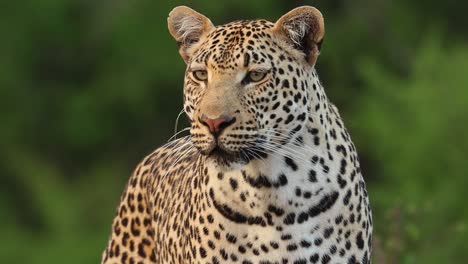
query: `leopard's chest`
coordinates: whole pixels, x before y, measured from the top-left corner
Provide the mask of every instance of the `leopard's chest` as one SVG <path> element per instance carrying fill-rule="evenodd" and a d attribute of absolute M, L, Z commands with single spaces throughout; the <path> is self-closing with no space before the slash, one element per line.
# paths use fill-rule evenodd
<path fill-rule="evenodd" d="M 163 256 L 178 256 L 185 263 L 286 263 L 339 263 L 345 263 L 366 259 L 370 251 L 371 219 L 367 196 L 360 173 L 353 176 L 341 175 L 347 182 L 344 186 L 336 176 L 340 171 L 340 166 L 321 161 L 321 156 L 316 153 L 308 153 L 310 158 L 308 163 L 283 159 L 266 161 L 271 166 L 259 170 L 261 164 L 252 164 L 252 169 L 245 166 L 235 170 L 222 172 L 216 167 L 203 165 L 199 168 L 186 170 L 183 177 L 175 181 L 171 188 L 165 189 L 165 206 L 160 212 L 168 217 L 156 222 L 158 228 L 156 250 Z M 182 194 L 176 190 L 183 190 Z"/>
<path fill-rule="evenodd" d="M 235 224 L 214 214 L 214 219 L 210 217 L 206 225 L 196 224 L 200 237 L 192 241 L 192 248 L 196 249 L 196 263 L 224 263 L 228 262 L 251 263 L 322 263 L 318 261 L 325 258 L 324 264 L 332 260 L 336 263 L 344 263 L 353 255 L 362 259 L 364 251 L 360 251 L 351 240 L 355 240 L 356 235 L 359 231 L 356 225 L 348 225 L 342 228 L 335 224 L 334 217 L 323 217 L 305 223 L 279 227 L 279 225 L 266 226 L 254 225 L 245 225 Z M 352 242 L 352 246 L 347 245 Z"/>

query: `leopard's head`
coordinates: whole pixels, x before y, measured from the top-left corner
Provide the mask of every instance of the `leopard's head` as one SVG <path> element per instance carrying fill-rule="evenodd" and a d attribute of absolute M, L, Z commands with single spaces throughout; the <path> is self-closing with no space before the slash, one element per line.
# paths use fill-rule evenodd
<path fill-rule="evenodd" d="M 179 53 L 187 64 L 184 86 L 184 109 L 191 123 L 191 141 L 202 154 L 222 160 L 248 160 L 258 158 L 276 150 L 281 145 L 288 143 L 293 134 L 303 129 L 308 119 L 312 107 L 311 101 L 321 99 L 316 91 L 318 82 L 314 67 L 317 59 L 324 34 L 324 26 L 322 14 L 316 8 L 305 6 L 294 9 L 281 17 L 274 23 L 264 20 L 238 21 L 215 27 L 208 18 L 187 7 L 181 6 L 176 8 L 169 14 L 168 21 L 169 31 L 179 45 Z"/>

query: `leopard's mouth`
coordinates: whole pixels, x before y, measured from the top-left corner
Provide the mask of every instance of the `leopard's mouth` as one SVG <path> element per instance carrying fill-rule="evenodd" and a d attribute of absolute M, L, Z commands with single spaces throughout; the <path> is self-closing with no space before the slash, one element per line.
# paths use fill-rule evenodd
<path fill-rule="evenodd" d="M 245 149 L 241 150 L 235 152 L 227 150 L 221 146 L 217 145 L 207 156 L 212 159 L 219 164 L 224 165 L 229 165 L 234 163 L 247 164 L 251 161 L 259 159 L 262 159 L 266 157 L 264 152 L 249 149 Z"/>
<path fill-rule="evenodd" d="M 210 153 L 207 154 L 208 157 L 213 159 L 217 162 L 223 164 L 228 164 L 241 161 L 243 160 L 240 153 L 229 151 L 217 144 Z"/>
<path fill-rule="evenodd" d="M 268 151 L 259 145 L 261 144 L 260 138 L 253 142 L 244 142 L 237 144 L 235 149 L 231 149 L 228 145 L 223 144 L 223 141 L 218 138 L 220 137 L 213 137 L 208 144 L 197 147 L 200 153 L 205 156 L 209 159 L 219 164 L 229 165 L 233 163 L 247 164 L 251 161 L 258 159 L 264 159 L 268 155 Z"/>

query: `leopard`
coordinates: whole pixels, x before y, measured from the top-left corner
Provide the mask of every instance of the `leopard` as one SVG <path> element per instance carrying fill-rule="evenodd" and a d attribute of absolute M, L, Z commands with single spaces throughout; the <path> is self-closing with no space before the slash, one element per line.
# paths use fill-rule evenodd
<path fill-rule="evenodd" d="M 335 105 L 330 102 L 320 81 L 315 66 L 322 47 L 325 32 L 323 14 L 313 6 L 297 7 L 283 15 L 275 22 L 262 19 L 236 21 L 216 26 L 205 16 L 186 6 L 177 6 L 168 15 L 168 30 L 178 44 L 180 56 L 186 64 L 183 106 L 189 125 L 189 135 L 172 140 L 160 147 L 141 161 L 130 178 L 121 197 L 113 222 L 109 241 L 100 259 L 104 264 L 119 263 L 193 263 L 200 264 L 239 263 L 244 264 L 371 263 L 371 251 L 373 223 L 369 198 L 356 149 Z"/>

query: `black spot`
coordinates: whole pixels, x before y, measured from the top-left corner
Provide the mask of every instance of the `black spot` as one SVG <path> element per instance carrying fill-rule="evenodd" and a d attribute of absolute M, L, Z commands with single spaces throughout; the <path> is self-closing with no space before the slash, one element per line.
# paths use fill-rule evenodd
<path fill-rule="evenodd" d="M 341 174 L 338 174 L 337 180 L 339 185 L 340 185 L 341 190 L 342 189 L 346 186 L 347 182 L 347 181 L 343 179 Z"/>
<path fill-rule="evenodd" d="M 331 258 L 328 254 L 326 254 L 322 256 L 321 264 L 322 262 L 322 264 L 326 264 L 330 262 Z"/>
<path fill-rule="evenodd" d="M 267 177 L 263 175 L 260 175 L 255 178 L 250 177 L 245 171 L 242 171 L 242 174 L 244 178 L 252 187 L 258 188 L 267 187 L 265 188 L 270 188 L 272 185 L 269 181 Z"/>
<path fill-rule="evenodd" d="M 236 255 L 233 253 L 232 252 L 230 256 L 232 261 L 236 262 L 238 259 L 237 255 Z"/>
<path fill-rule="evenodd" d="M 284 222 L 285 223 L 283 224 L 290 225 L 294 224 L 295 220 L 295 213 L 290 213 L 285 217 Z"/>
<path fill-rule="evenodd" d="M 311 158 L 311 162 L 314 164 L 315 164 L 319 161 L 319 157 L 315 155 Z"/>
<path fill-rule="evenodd" d="M 271 247 L 274 249 L 278 249 L 279 248 L 279 244 L 275 242 L 271 241 L 273 242 L 270 242 Z"/>
<path fill-rule="evenodd" d="M 237 238 L 237 237 L 229 233 L 227 233 L 226 236 L 227 241 L 234 244 L 235 242 L 236 244 Z"/>
<path fill-rule="evenodd" d="M 306 117 L 305 113 L 303 113 L 297 116 L 297 120 L 301 121 L 305 121 L 305 115 Z"/>
<path fill-rule="evenodd" d="M 350 200 L 350 198 L 352 194 L 351 190 L 349 188 L 346 194 L 344 198 L 343 196 L 343 203 L 344 205 L 348 205 Z"/>
<path fill-rule="evenodd" d="M 254 255 L 258 256 L 260 253 L 258 249 L 253 249 L 252 251 Z"/>
<path fill-rule="evenodd" d="M 227 251 L 223 249 L 225 248 L 222 249 L 218 252 L 220 253 L 222 258 L 225 260 L 227 260 L 229 256 L 228 255 L 226 252 Z"/>
<path fill-rule="evenodd" d="M 240 195 L 241 200 L 244 202 L 246 201 L 246 197 L 243 191 Z"/>
<path fill-rule="evenodd" d="M 212 215 L 210 213 L 207 217 L 209 223 L 213 223 L 214 221 L 214 219 Z"/>
<path fill-rule="evenodd" d="M 230 178 L 229 181 L 233 191 L 237 190 L 238 186 L 238 184 L 236 180 L 232 178 Z"/>
<path fill-rule="evenodd" d="M 309 172 L 309 181 L 314 183 L 317 182 L 316 173 L 316 171 L 312 169 Z"/>
<path fill-rule="evenodd" d="M 300 224 L 308 220 L 309 216 L 306 212 L 301 212 L 298 216 L 297 222 Z"/>
<path fill-rule="evenodd" d="M 207 254 L 205 249 L 202 247 L 200 247 L 199 251 L 202 258 L 206 258 Z"/>
<path fill-rule="evenodd" d="M 294 251 L 298 249 L 296 248 L 298 248 L 296 244 L 289 244 L 287 247 L 287 251 Z"/>
<path fill-rule="evenodd" d="M 272 107 L 272 110 L 275 110 L 280 106 L 280 102 L 276 102 Z"/>
<path fill-rule="evenodd" d="M 340 173 L 344 175 L 346 173 L 346 169 L 347 163 L 345 159 L 343 159 L 341 160 L 340 169 Z"/>
<path fill-rule="evenodd" d="M 320 246 L 322 244 L 323 240 L 321 238 L 317 238 L 314 240 L 314 244 L 317 246 Z"/>
<path fill-rule="evenodd" d="M 339 192 L 333 192 L 333 193 L 325 195 L 322 198 L 317 205 L 310 207 L 308 211 L 309 215 L 309 216 L 314 217 L 325 211 L 329 210 L 335 203 L 339 196 Z"/>
<path fill-rule="evenodd" d="M 335 253 L 336 255 L 337 247 L 334 245 L 332 245 L 330 248 L 330 254 L 334 255 Z"/>
<path fill-rule="evenodd" d="M 324 231 L 324 235 L 323 233 L 324 238 L 326 238 L 326 239 L 330 237 L 334 230 L 333 227 L 328 227 L 330 228 L 326 228 Z"/>
<path fill-rule="evenodd" d="M 356 243 L 359 249 L 363 249 L 364 247 L 364 241 L 362 237 L 362 232 L 359 232 L 357 236 L 356 237 Z"/>
<path fill-rule="evenodd" d="M 301 247 L 305 248 L 309 248 L 311 245 L 311 243 L 305 240 L 302 240 L 300 243 Z"/>
<path fill-rule="evenodd" d="M 300 197 L 302 193 L 300 188 L 298 187 L 296 187 L 295 192 L 296 196 Z"/>
<path fill-rule="evenodd" d="M 243 254 L 247 251 L 246 250 L 244 246 L 239 246 L 238 249 L 239 252 Z"/>
<path fill-rule="evenodd" d="M 285 124 L 288 124 L 294 120 L 294 115 L 291 114 L 290 113 L 285 121 Z M 287 112 L 289 112 L 288 110 Z"/>
<path fill-rule="evenodd" d="M 214 195 L 211 191 L 210 195 L 213 200 L 213 204 L 214 206 L 218 211 L 220 213 L 226 218 L 236 223 L 247 223 L 250 225 L 254 225 L 254 224 L 263 226 L 267 226 L 265 221 L 262 217 L 246 216 L 234 210 L 227 205 L 225 204 L 221 205 L 215 200 Z M 210 222 L 210 216 L 213 217 L 209 214 L 208 219 Z"/>
<path fill-rule="evenodd" d="M 329 171 L 329 167 L 327 165 L 323 165 L 323 171 L 326 175 Z"/>
<path fill-rule="evenodd" d="M 337 225 L 341 223 L 343 219 L 343 217 L 341 214 L 335 218 L 335 222 Z"/>
<path fill-rule="evenodd" d="M 356 264 L 357 263 L 356 258 L 353 254 L 348 260 L 347 264 Z"/>
<path fill-rule="evenodd" d="M 314 144 L 315 146 L 319 146 L 320 144 L 320 138 L 316 136 L 314 138 Z"/>
<path fill-rule="evenodd" d="M 350 250 L 351 246 L 351 243 L 348 239 L 345 243 L 345 248 L 348 250 Z"/>
<path fill-rule="evenodd" d="M 309 259 L 311 263 L 317 263 L 319 259 L 319 255 L 316 253 L 312 255 L 311 255 Z"/>
<path fill-rule="evenodd" d="M 278 181 L 275 185 L 275 187 L 283 186 L 287 185 L 288 181 L 286 176 L 284 174 L 280 174 L 279 179 L 278 177 Z"/>
<path fill-rule="evenodd" d="M 285 157 L 285 161 L 287 166 L 288 166 L 294 171 L 296 171 L 298 168 L 297 164 L 290 158 L 289 157 Z"/>
<path fill-rule="evenodd" d="M 368 264 L 370 263 L 370 259 L 368 257 L 368 253 L 367 250 L 364 254 L 362 261 L 363 264 Z"/>
<path fill-rule="evenodd" d="M 269 205 L 268 210 L 273 213 L 277 216 L 282 216 L 284 214 L 284 210 L 273 205 Z"/>

